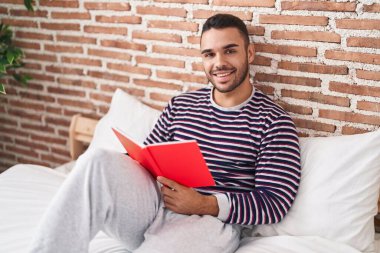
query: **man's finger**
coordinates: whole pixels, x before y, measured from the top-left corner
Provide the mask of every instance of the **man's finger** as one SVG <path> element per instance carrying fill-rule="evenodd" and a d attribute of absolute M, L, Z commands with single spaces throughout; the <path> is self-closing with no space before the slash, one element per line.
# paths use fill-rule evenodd
<path fill-rule="evenodd" d="M 176 188 L 178 184 L 174 181 L 164 177 L 160 176 L 158 178 L 157 176 L 157 181 L 164 185 L 173 190 L 176 190 Z"/>

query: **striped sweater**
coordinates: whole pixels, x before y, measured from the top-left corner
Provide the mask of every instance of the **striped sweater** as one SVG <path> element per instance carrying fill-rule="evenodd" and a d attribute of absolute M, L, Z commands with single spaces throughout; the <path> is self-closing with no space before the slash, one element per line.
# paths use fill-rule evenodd
<path fill-rule="evenodd" d="M 285 215 L 294 201 L 298 189 L 300 178 L 300 156 L 298 139 L 294 124 L 288 114 L 263 93 L 256 89 L 245 103 L 235 108 L 224 108 L 219 106 L 213 101 L 210 88 L 204 88 L 199 90 L 183 94 L 173 98 L 163 112 L 151 133 L 145 140 L 145 144 L 184 140 L 197 140 L 205 160 L 216 183 L 216 186 L 196 189 L 201 193 L 223 195 L 228 199 L 226 223 L 246 225 L 266 224 L 279 222 Z"/>

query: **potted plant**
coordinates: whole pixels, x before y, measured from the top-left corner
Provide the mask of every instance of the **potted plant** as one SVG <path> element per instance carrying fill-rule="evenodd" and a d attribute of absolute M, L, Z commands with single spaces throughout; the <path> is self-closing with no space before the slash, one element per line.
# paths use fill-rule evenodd
<path fill-rule="evenodd" d="M 4 77 L 11 74 L 15 79 L 23 85 L 27 85 L 27 81 L 31 79 L 31 76 L 19 74 L 16 72 L 14 70 L 23 66 L 22 60 L 23 54 L 22 50 L 16 46 L 12 45 L 12 39 L 13 33 L 9 26 L 2 23 L 0 25 L 0 80 Z M 29 11 L 33 11 L 32 0 L 24 0 L 24 5 Z M 6 94 L 5 88 L 4 84 L 0 81 L 0 93 L 2 94 Z"/>

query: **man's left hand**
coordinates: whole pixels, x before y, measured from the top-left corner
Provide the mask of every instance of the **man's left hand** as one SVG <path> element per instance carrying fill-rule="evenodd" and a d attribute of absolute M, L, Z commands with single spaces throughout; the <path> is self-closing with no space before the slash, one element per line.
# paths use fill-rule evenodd
<path fill-rule="evenodd" d="M 191 215 L 193 214 L 202 215 L 209 215 L 218 216 L 219 209 L 216 197 L 212 195 L 202 195 L 192 188 L 187 187 L 180 184 L 172 180 L 168 179 L 164 177 L 157 177 L 157 181 L 162 184 L 161 191 L 163 200 L 165 207 L 176 213 Z"/>

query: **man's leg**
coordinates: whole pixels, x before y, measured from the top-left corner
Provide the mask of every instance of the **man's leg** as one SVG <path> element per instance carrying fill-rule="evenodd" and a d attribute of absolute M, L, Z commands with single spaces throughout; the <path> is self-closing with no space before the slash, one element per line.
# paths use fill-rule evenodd
<path fill-rule="evenodd" d="M 235 252 L 239 244 L 241 227 L 237 225 L 226 224 L 219 220 L 215 217 L 207 215 L 202 216 L 196 215 L 183 215 L 175 213 L 167 209 L 161 207 L 154 221 L 145 233 L 145 241 L 133 253 L 195 253 L 230 253 Z"/>
<path fill-rule="evenodd" d="M 58 253 L 63 252 L 78 253 L 88 252 L 88 244 L 99 230 L 103 230 L 110 235 L 124 243 L 129 251 L 137 248 L 143 240 L 143 234 L 156 216 L 160 200 L 160 194 L 156 182 L 146 170 L 142 168 L 128 156 L 113 151 L 98 150 L 87 153 L 79 158 L 75 167 L 52 201 L 40 224 L 30 252 L 37 253 Z"/>

